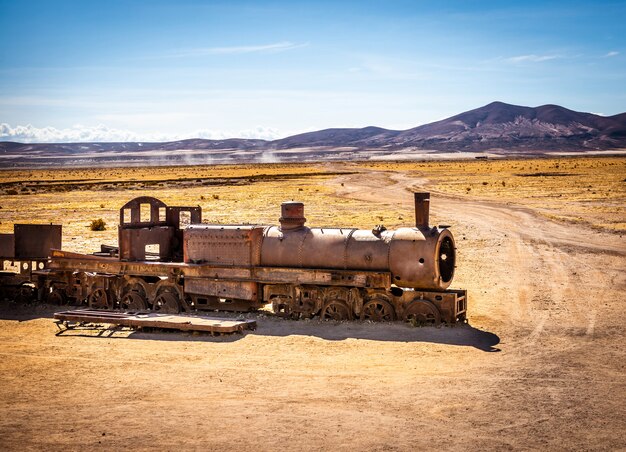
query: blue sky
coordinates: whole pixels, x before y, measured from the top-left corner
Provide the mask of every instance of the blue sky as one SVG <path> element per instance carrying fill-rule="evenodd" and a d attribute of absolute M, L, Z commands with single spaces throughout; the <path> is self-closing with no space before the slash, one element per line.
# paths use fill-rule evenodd
<path fill-rule="evenodd" d="M 626 1 L 531 1 L 519 2 L 475 1 L 311 1 L 240 2 L 200 1 L 0 1 L 0 140 L 32 141 L 157 140 L 193 137 L 220 138 L 231 136 L 271 138 L 330 127 L 360 127 L 372 125 L 403 130 L 497 101 L 532 106 L 554 103 L 576 110 L 611 115 L 626 111 Z"/>

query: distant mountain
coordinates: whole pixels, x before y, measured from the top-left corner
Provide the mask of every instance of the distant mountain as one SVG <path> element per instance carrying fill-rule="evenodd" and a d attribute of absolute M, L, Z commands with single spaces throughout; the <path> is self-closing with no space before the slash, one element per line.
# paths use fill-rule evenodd
<path fill-rule="evenodd" d="M 341 147 L 346 146 L 354 146 L 358 147 L 369 146 L 379 146 L 396 136 L 401 132 L 371 126 L 363 128 L 335 128 L 300 134 L 271 142 L 270 145 L 277 149 L 288 149 L 300 147 L 325 146 Z"/>
<path fill-rule="evenodd" d="M 626 113 L 608 117 L 573 111 L 557 105 L 546 105 L 535 108 L 511 105 L 500 102 L 494 102 L 483 107 L 445 119 L 401 132 L 390 142 L 395 146 L 403 147 L 412 146 L 430 149 L 462 151 L 479 151 L 493 149 L 532 150 L 540 151 L 557 150 L 612 149 L 626 146 Z"/>
<path fill-rule="evenodd" d="M 546 105 L 535 107 L 516 106 L 500 102 L 495 102 L 439 121 L 402 131 L 385 129 L 377 127 L 328 129 L 300 134 L 273 141 L 233 138 L 224 140 L 193 139 L 167 142 L 86 143 L 25 144 L 12 142 L 0 142 L 0 167 L 38 165 L 82 165 L 133 162 L 163 163 L 234 163 L 250 161 L 298 161 L 330 158 L 347 160 L 352 159 L 383 158 L 404 155 L 408 152 L 458 152 L 535 153 L 561 151 L 605 150 L 626 148 L 626 113 L 606 117 L 592 114 L 573 111 L 557 105 Z"/>
<path fill-rule="evenodd" d="M 370 127 L 359 129 L 329 129 L 297 135 L 268 143 L 278 149 L 319 146 L 348 147 L 396 150 L 406 148 L 447 151 L 475 151 L 498 150 L 527 151 L 570 151 L 590 149 L 605 150 L 626 147 L 626 113 L 609 117 L 577 112 L 555 105 L 546 105 L 535 108 L 511 105 L 500 102 L 494 102 L 485 106 L 443 120 L 402 131 Z"/>
<path fill-rule="evenodd" d="M 223 140 L 191 139 L 167 142 L 110 142 L 88 143 L 40 143 L 26 144 L 14 142 L 0 142 L 0 156 L 7 153 L 27 153 L 38 154 L 42 152 L 61 154 L 76 154 L 96 152 L 135 152 L 168 150 L 172 151 L 181 150 L 214 150 L 255 149 L 265 146 L 268 142 L 264 140 L 231 138 Z"/>

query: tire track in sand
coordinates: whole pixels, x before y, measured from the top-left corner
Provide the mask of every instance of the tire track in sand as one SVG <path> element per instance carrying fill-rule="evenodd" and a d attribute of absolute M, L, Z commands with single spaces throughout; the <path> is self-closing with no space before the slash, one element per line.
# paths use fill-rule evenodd
<path fill-rule="evenodd" d="M 413 210 L 412 198 L 408 192 L 430 189 L 432 195 L 431 212 L 441 218 L 450 218 L 467 230 L 483 235 L 483 240 L 502 240 L 497 251 L 504 250 L 499 258 L 502 268 L 497 270 L 497 264 L 491 264 L 490 272 L 484 269 L 478 277 L 493 280 L 476 284 L 488 293 L 502 279 L 506 280 L 505 298 L 497 303 L 480 293 L 477 300 L 487 303 L 492 316 L 514 324 L 526 331 L 519 339 L 532 347 L 546 329 L 566 335 L 565 329 L 577 328 L 589 336 L 593 335 L 598 316 L 594 303 L 599 297 L 612 297 L 611 281 L 616 276 L 597 266 L 597 262 L 604 254 L 619 258 L 626 256 L 626 242 L 616 240 L 611 235 L 588 230 L 577 225 L 554 222 L 527 208 L 488 201 L 462 199 L 437 192 L 430 187 L 426 179 L 415 179 L 408 174 L 370 170 L 365 170 L 361 173 L 337 177 L 337 196 L 361 200 L 408 210 Z M 581 280 L 595 281 L 595 295 L 587 292 L 581 297 Z M 494 255 L 479 249 L 471 251 L 482 253 L 487 261 Z M 591 253 L 596 259 L 584 259 L 581 254 Z M 470 293 L 470 299 L 477 299 L 475 291 Z M 455 236 L 460 227 L 455 226 Z"/>

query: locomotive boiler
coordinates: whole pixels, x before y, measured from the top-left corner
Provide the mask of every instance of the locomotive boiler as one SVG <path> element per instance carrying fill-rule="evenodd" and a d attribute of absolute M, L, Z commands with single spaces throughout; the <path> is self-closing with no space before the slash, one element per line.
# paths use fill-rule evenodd
<path fill-rule="evenodd" d="M 398 319 L 424 324 L 455 323 L 466 319 L 467 296 L 465 291 L 449 289 L 454 275 L 456 251 L 453 235 L 446 226 L 428 225 L 430 197 L 428 193 L 414 193 L 416 226 L 387 230 L 382 224 L 371 229 L 307 227 L 303 202 L 284 202 L 278 225 L 211 225 L 202 223 L 200 207 L 172 207 L 155 198 L 142 197 L 132 200 L 120 209 L 119 247 L 103 247 L 99 253 L 84 255 L 54 249 L 44 268 L 32 270 L 32 291 L 39 298 L 59 302 L 84 302 L 93 308 L 171 312 L 209 310 L 255 310 L 269 304 L 277 315 L 293 318 L 320 317 L 324 319 L 390 321 Z M 191 224 L 185 225 L 181 220 L 183 213 Z"/>
<path fill-rule="evenodd" d="M 394 231 L 389 231 L 380 226 L 371 230 L 359 230 L 355 228 L 306 228 L 302 203 L 293 202 L 282 203 L 282 215 L 280 219 L 280 226 L 267 227 L 264 231 L 261 252 L 261 265 L 275 267 L 348 269 L 370 271 L 390 272 L 394 284 L 401 287 L 441 290 L 447 288 L 452 280 L 454 269 L 454 241 L 452 235 L 447 228 L 429 227 L 426 223 L 412 228 L 401 228 Z M 420 197 L 417 202 L 418 211 L 426 208 L 426 199 Z"/>

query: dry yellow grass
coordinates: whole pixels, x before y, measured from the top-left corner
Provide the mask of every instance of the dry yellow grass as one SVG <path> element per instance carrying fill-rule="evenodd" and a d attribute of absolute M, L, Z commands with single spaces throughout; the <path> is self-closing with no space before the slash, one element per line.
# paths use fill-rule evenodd
<path fill-rule="evenodd" d="M 615 231 L 626 231 L 626 157 L 564 157 L 545 159 L 526 159 L 447 161 L 418 163 L 414 162 L 378 163 L 360 166 L 378 170 L 400 172 L 425 180 L 432 191 L 473 199 L 503 202 L 532 208 L 550 218 L 586 224 L 592 227 Z"/>
<path fill-rule="evenodd" d="M 335 176 L 330 168 L 325 169 L 319 165 L 272 165 L 233 167 L 191 167 L 170 169 L 164 168 L 136 170 L 108 170 L 94 169 L 70 170 L 66 173 L 56 170 L 11 171 L 10 179 L 23 181 L 30 177 L 36 180 L 48 180 L 52 174 L 61 182 L 74 179 L 78 170 L 85 184 L 65 183 L 67 191 L 50 191 L 49 187 L 33 189 L 29 194 L 3 195 L 0 199 L 0 232 L 12 232 L 12 224 L 29 222 L 62 224 L 64 229 L 64 249 L 77 252 L 90 252 L 98 249 L 100 243 L 113 244 L 117 242 L 117 227 L 120 207 L 133 198 L 139 196 L 154 196 L 173 206 L 202 206 L 204 223 L 233 223 L 276 224 L 280 215 L 280 202 L 288 200 L 301 200 L 307 204 L 306 214 L 310 224 L 322 226 L 355 226 L 370 227 L 385 220 L 395 218 L 395 224 L 403 222 L 395 213 L 381 209 L 368 209 L 366 203 L 332 198 L 335 188 L 330 182 Z M 158 185 L 116 188 L 100 185 L 84 188 L 88 184 L 110 176 L 115 171 L 117 181 L 141 180 L 162 178 L 173 181 Z M 194 180 L 216 176 L 225 177 L 271 176 L 285 174 L 300 175 L 286 180 L 272 177 L 240 181 L 233 185 L 204 185 Z M 91 231 L 89 227 L 92 220 L 102 218 L 107 224 L 105 231 Z M 183 186 L 176 179 L 194 179 L 193 185 Z M 328 171 L 328 176 L 317 175 Z"/>
<path fill-rule="evenodd" d="M 6 185 L 0 199 L 0 232 L 12 232 L 12 224 L 29 222 L 62 224 L 64 229 L 64 248 L 78 252 L 90 252 L 98 249 L 100 243 L 116 244 L 120 207 L 135 196 L 155 196 L 170 205 L 202 206 L 205 223 L 241 223 L 276 224 L 280 214 L 279 205 L 284 200 L 299 200 L 306 203 L 306 214 L 309 224 L 319 226 L 348 226 L 366 228 L 382 223 L 391 228 L 412 223 L 412 213 L 363 201 L 336 197 L 338 171 L 360 172 L 365 179 L 372 170 L 414 178 L 416 185 L 424 185 L 433 191 L 471 199 L 484 199 L 530 207 L 549 217 L 590 224 L 595 227 L 617 231 L 626 231 L 626 158 L 586 158 L 570 158 L 523 160 L 368 163 L 333 164 L 279 164 L 129 169 L 93 169 L 5 171 L 0 174 L 0 182 L 19 182 L 30 188 L 13 195 L 7 194 Z M 90 231 L 91 220 L 102 218 L 108 227 L 105 231 Z M 219 181 L 218 185 L 204 185 L 213 178 L 244 178 L 234 181 Z M 111 181 L 116 183 L 89 185 L 101 181 Z M 281 179 L 284 174 L 292 175 L 289 179 Z M 60 189 L 49 182 L 61 185 Z"/>
<path fill-rule="evenodd" d="M 242 177 L 264 175 L 279 175 L 291 173 L 312 173 L 320 170 L 315 165 L 283 164 L 242 164 L 238 165 L 187 166 L 120 168 L 85 168 L 63 169 L 7 170 L 0 172 L 0 182 L 29 182 L 42 183 L 47 181 L 68 183 L 73 181 L 84 182 L 100 182 L 137 181 L 195 178 L 213 178 Z"/>

